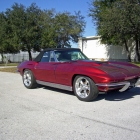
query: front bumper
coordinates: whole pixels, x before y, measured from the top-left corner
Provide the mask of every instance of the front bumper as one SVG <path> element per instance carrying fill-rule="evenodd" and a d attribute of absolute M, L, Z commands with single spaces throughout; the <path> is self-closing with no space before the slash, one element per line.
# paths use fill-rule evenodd
<path fill-rule="evenodd" d="M 98 86 L 99 90 L 107 92 L 106 91 L 112 90 L 119 89 L 120 92 L 122 92 L 126 90 L 130 87 L 135 87 L 140 86 L 140 77 L 135 81 L 137 82 L 123 81 L 125 82 L 111 83 L 101 83 L 95 84 Z"/>

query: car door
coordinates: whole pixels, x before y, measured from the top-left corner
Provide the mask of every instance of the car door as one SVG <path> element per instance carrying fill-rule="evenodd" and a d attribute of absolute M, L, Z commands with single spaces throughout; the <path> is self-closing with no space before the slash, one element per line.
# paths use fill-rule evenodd
<path fill-rule="evenodd" d="M 53 52 L 49 51 L 48 52 L 44 52 L 43 56 L 41 60 L 35 67 L 36 79 L 42 81 L 48 82 L 52 82 L 52 83 L 56 82 L 55 77 L 55 71 L 56 63 L 53 57 Z"/>
<path fill-rule="evenodd" d="M 74 70 L 73 63 L 71 60 L 71 52 L 65 51 L 61 51 L 62 50 L 58 51 L 55 51 L 55 54 L 58 61 L 58 64 L 55 70 L 56 82 L 57 83 L 62 85 L 66 85 L 70 86 L 71 84 L 71 78 L 73 74 L 73 68 Z"/>
<path fill-rule="evenodd" d="M 70 86 L 68 85 L 71 85 L 71 79 L 73 72 L 72 74 L 73 68 L 72 62 L 63 62 L 61 63 L 60 63 L 57 65 L 55 73 L 56 77 L 56 82 L 59 84 L 66 85 Z"/>

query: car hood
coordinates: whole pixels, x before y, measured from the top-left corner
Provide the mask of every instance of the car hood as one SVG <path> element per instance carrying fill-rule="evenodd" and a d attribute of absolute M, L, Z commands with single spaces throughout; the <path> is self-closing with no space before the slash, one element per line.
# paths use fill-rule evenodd
<path fill-rule="evenodd" d="M 138 67 L 130 63 L 122 62 L 113 62 L 109 61 L 107 62 L 91 61 L 87 61 L 83 60 L 85 61 L 80 61 L 78 62 L 84 65 L 89 65 L 97 68 L 105 72 L 116 79 L 121 79 L 122 77 L 126 80 L 135 78 L 136 77 L 140 76 L 140 67 Z"/>

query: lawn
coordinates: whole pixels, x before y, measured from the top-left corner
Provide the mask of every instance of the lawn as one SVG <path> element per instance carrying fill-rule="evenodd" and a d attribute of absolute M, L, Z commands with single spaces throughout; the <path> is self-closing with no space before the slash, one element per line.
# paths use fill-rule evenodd
<path fill-rule="evenodd" d="M 0 72 L 7 72 L 16 73 L 17 69 L 17 67 L 12 67 L 10 68 L 0 68 Z"/>
<path fill-rule="evenodd" d="M 3 63 L 1 64 L 0 65 L 1 66 L 18 66 L 19 63 L 6 63 L 8 64 Z"/>
<path fill-rule="evenodd" d="M 140 67 L 140 62 L 134 62 L 132 63 Z"/>
<path fill-rule="evenodd" d="M 17 69 L 17 66 L 20 64 L 18 63 L 7 63 L 7 65 L 4 63 L 0 63 L 0 72 L 9 72 L 16 73 Z M 7 68 L 7 66 L 8 66 L 8 67 Z M 12 67 L 9 67 L 10 66 Z M 2 67 L 2 68 L 1 69 L 1 67 Z"/>

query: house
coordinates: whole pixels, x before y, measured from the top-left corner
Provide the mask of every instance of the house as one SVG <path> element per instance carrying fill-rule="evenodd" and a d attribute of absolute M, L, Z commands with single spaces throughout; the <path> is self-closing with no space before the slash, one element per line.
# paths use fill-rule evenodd
<path fill-rule="evenodd" d="M 110 45 L 102 44 L 99 36 L 92 36 L 88 37 L 84 37 L 80 38 L 79 37 L 78 46 L 81 50 L 88 58 L 101 61 L 111 60 L 126 61 L 127 61 L 127 53 L 124 47 L 120 46 L 114 46 Z"/>

